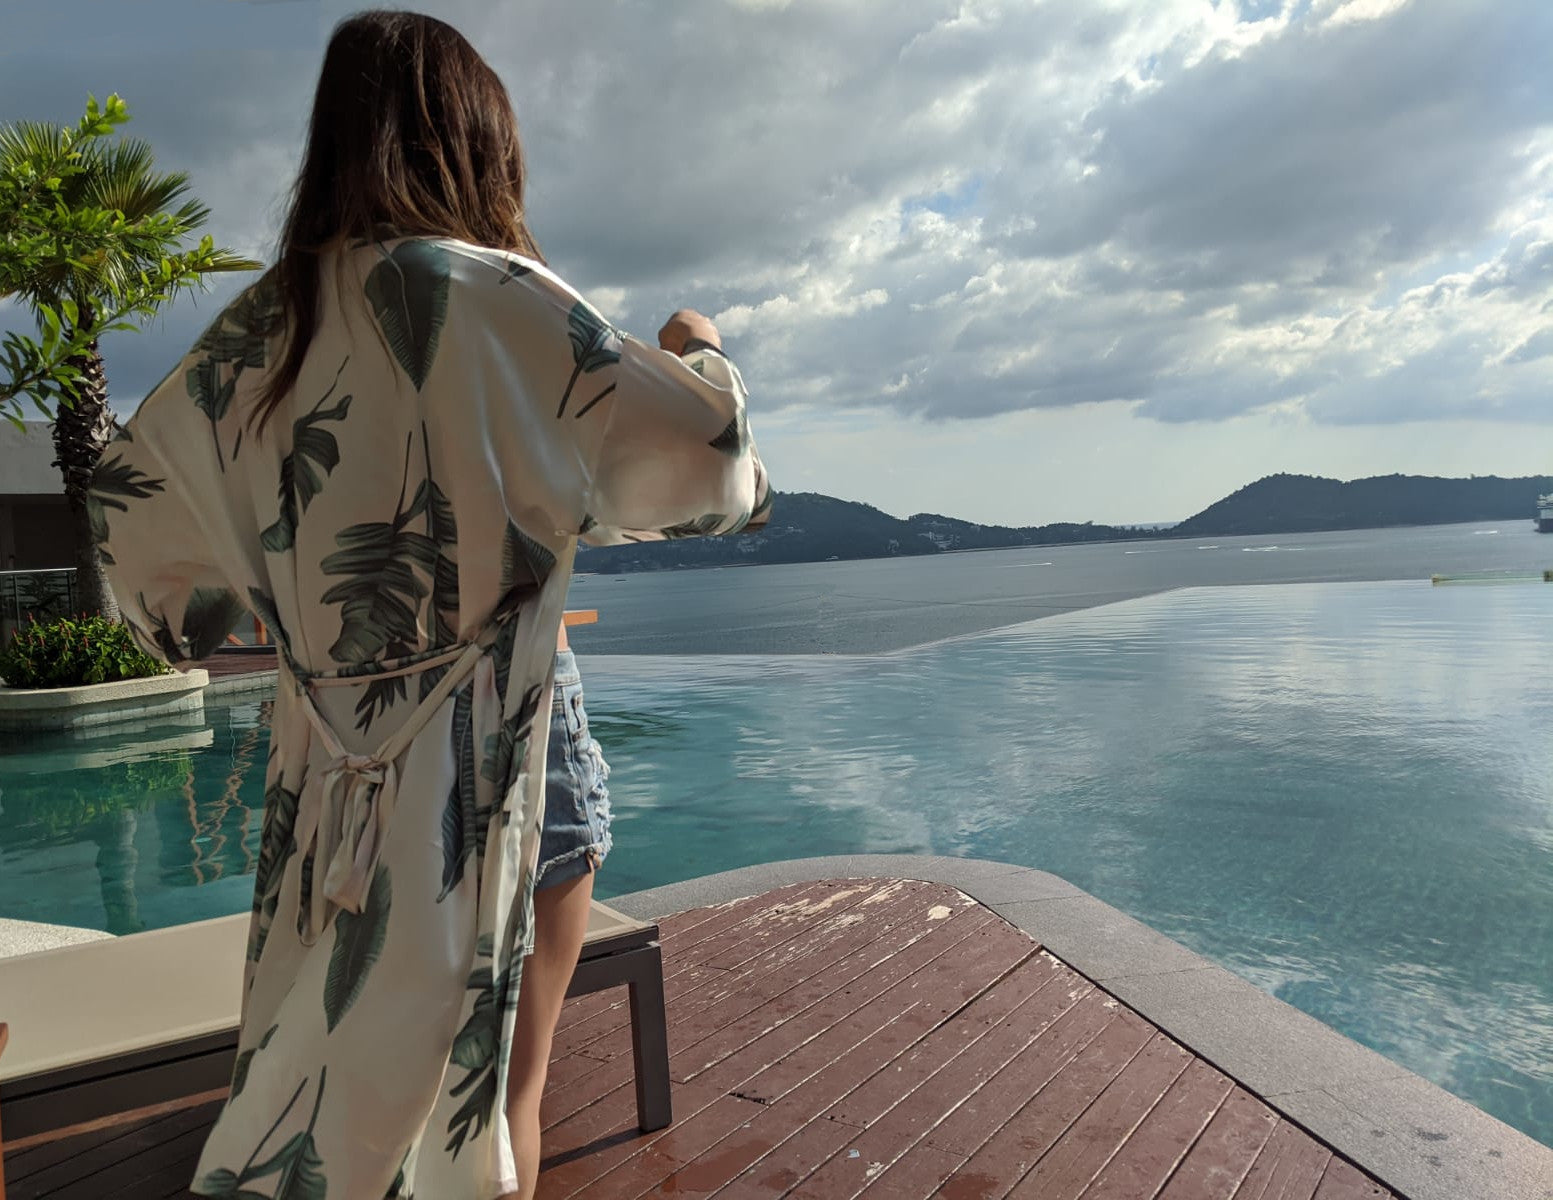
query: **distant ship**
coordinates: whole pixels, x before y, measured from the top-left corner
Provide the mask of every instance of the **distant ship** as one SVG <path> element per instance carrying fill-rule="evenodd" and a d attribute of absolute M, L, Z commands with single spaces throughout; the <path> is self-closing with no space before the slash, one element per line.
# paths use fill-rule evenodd
<path fill-rule="evenodd" d="M 1546 533 L 1553 533 L 1553 494 L 1547 494 L 1538 497 L 1538 510 L 1536 522 L 1536 527 L 1539 532 Z"/>

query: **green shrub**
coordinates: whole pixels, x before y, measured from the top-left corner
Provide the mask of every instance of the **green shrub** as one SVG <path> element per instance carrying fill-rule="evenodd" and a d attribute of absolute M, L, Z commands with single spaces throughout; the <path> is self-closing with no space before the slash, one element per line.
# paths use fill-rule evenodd
<path fill-rule="evenodd" d="M 40 624 L 35 620 L 14 635 L 7 647 L 0 653 L 0 679 L 14 688 L 61 688 L 167 674 L 167 667 L 140 649 L 127 626 L 96 616 L 57 618 Z"/>

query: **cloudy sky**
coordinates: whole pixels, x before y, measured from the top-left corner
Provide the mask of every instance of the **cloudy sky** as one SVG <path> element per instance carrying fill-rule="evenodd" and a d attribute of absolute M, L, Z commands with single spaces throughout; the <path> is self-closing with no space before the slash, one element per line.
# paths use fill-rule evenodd
<path fill-rule="evenodd" d="M 1261 474 L 1553 474 L 1553 5 L 1544 0 L 1051 0 L 585 0 L 433 0 L 425 7 L 460 27 L 501 72 L 517 106 L 530 161 L 532 224 L 549 261 L 619 324 L 649 338 L 670 309 L 689 304 L 714 316 L 753 390 L 754 425 L 777 486 L 866 500 L 898 515 L 927 510 L 1004 523 L 1178 520 Z M 295 0 L 54 1 L 8 7 L 0 67 L 0 119 L 75 119 L 88 92 L 119 91 L 165 166 L 189 171 L 219 241 L 269 257 L 328 29 L 350 6 Z M 106 347 L 116 406 L 129 412 L 208 320 L 225 287 Z"/>

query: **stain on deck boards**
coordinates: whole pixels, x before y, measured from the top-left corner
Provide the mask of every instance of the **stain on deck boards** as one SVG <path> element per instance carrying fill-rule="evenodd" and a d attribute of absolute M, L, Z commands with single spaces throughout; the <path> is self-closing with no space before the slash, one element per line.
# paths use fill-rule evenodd
<path fill-rule="evenodd" d="M 568 1001 L 559 1024 L 543 1111 L 546 1156 L 540 1200 L 620 1200 L 656 1196 L 814 1200 L 1037 1197 L 1050 1200 L 1381 1200 L 1394 1195 L 1010 925 L 953 888 L 912 880 L 841 880 L 806 883 L 661 920 L 675 1123 L 651 1136 L 637 1133 L 626 996 L 623 988 Z M 11 1162 L 11 1198 L 182 1197 L 211 1111 L 207 1107 L 133 1128 L 26 1151 Z"/>

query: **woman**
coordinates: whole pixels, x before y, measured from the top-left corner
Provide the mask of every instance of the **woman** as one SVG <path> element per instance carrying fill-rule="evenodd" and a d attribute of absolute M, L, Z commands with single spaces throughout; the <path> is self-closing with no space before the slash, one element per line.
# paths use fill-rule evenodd
<path fill-rule="evenodd" d="M 731 532 L 765 520 L 769 490 L 746 426 L 744 386 L 705 318 L 680 312 L 663 327 L 657 349 L 620 334 L 543 265 L 523 220 L 523 165 L 511 103 L 495 74 L 455 30 L 426 16 L 370 12 L 339 25 L 326 52 L 301 171 L 275 267 L 222 313 L 103 455 L 94 485 L 97 525 L 116 595 L 141 640 L 175 664 L 208 655 L 247 609 L 274 631 L 281 658 L 237 1064 L 230 1096 L 205 1148 L 194 1190 L 203 1196 L 416 1197 L 431 1200 L 529 1195 L 538 1169 L 538 1099 L 548 1042 L 587 918 L 586 873 L 535 894 L 546 760 L 542 702 L 552 694 L 559 622 L 578 536 L 600 543 Z"/>

